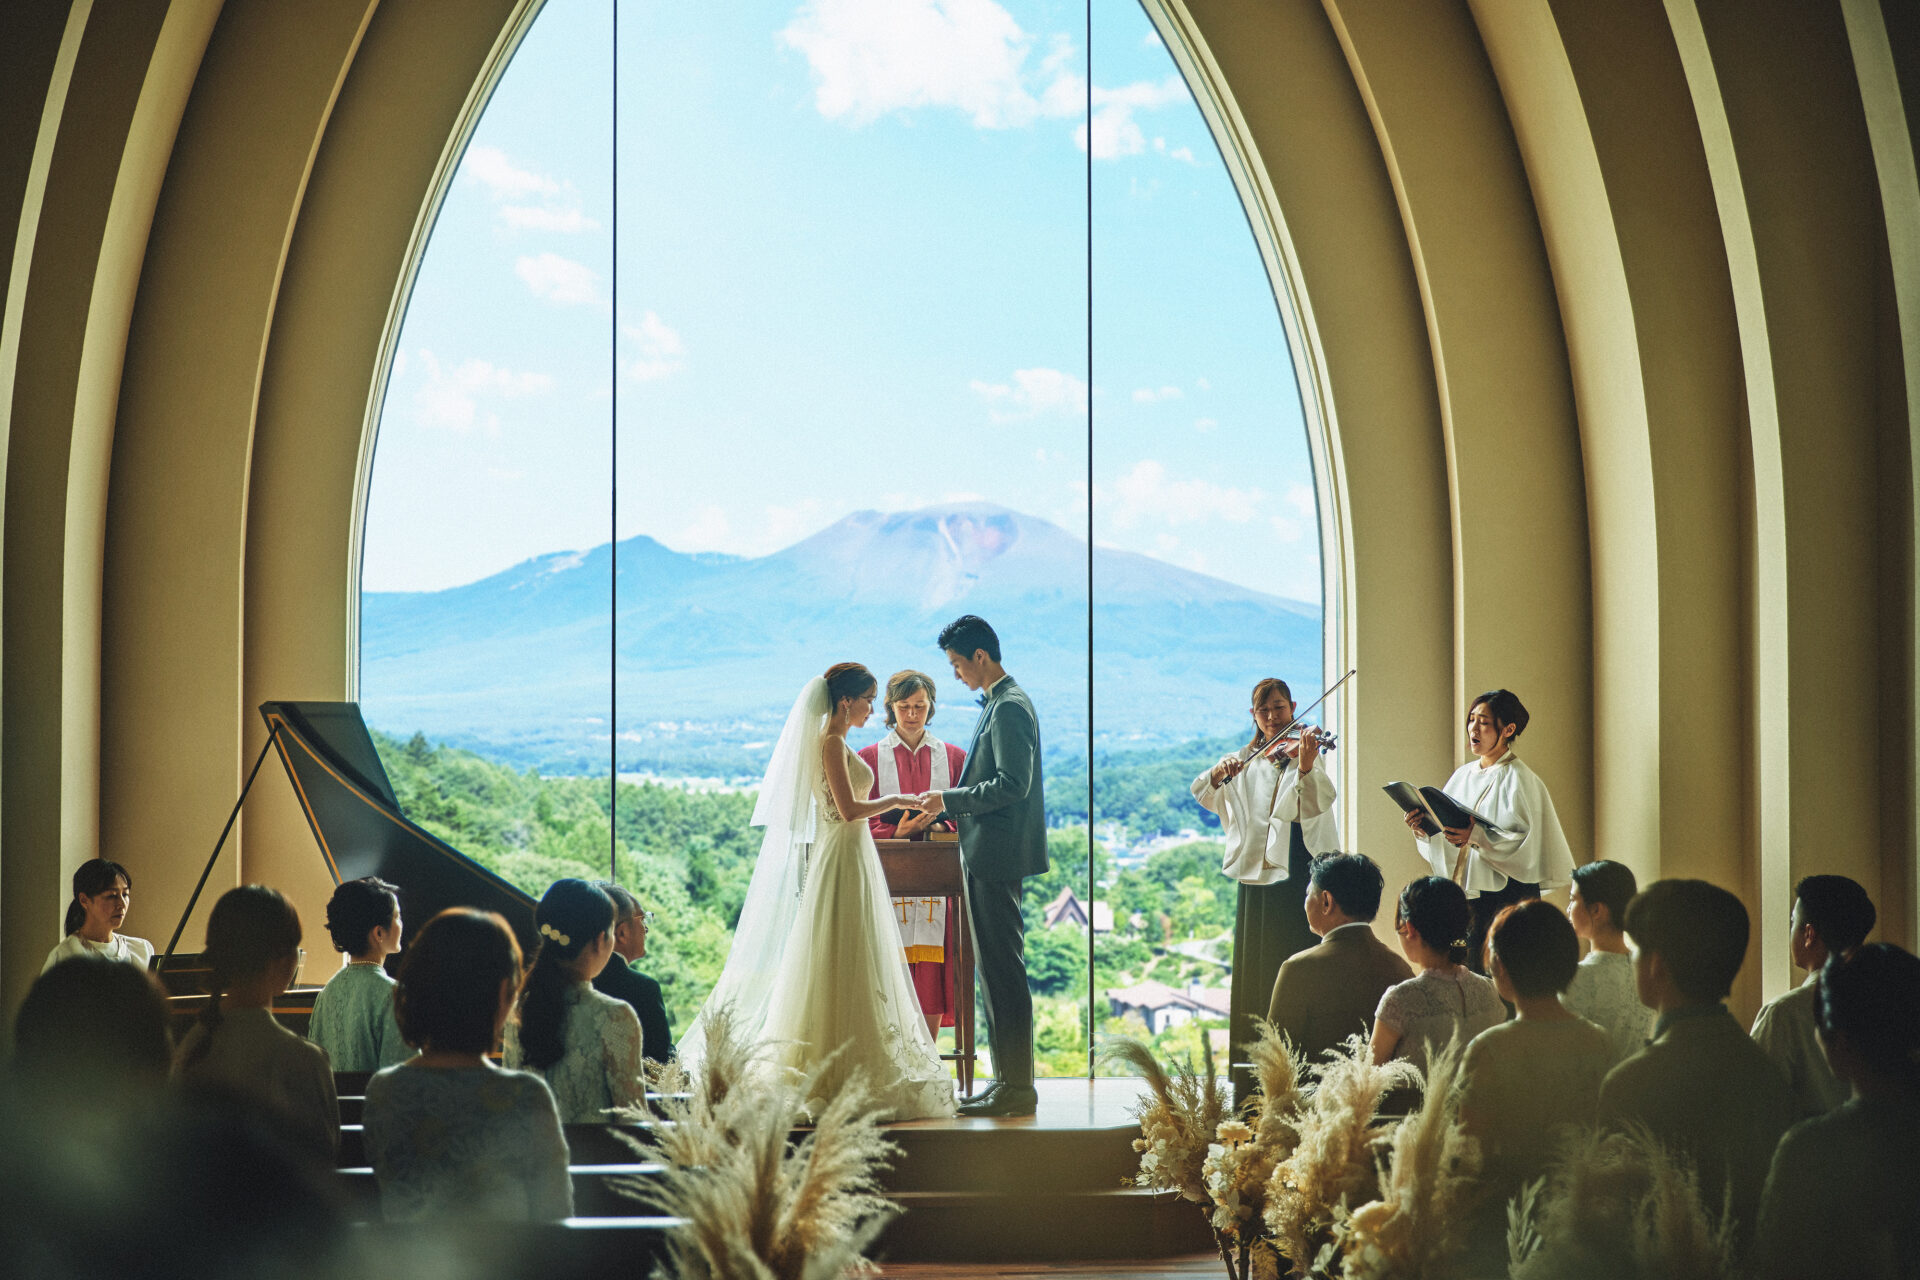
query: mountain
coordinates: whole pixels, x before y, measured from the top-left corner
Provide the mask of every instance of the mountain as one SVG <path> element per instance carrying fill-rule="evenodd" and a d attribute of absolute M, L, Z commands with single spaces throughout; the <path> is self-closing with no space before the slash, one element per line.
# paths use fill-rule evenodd
<path fill-rule="evenodd" d="M 676 552 L 643 535 L 618 544 L 620 767 L 680 772 L 751 773 L 803 681 L 837 660 L 863 661 L 882 679 L 903 666 L 934 674 L 945 697 L 936 732 L 964 743 L 975 713 L 935 646 L 941 625 L 964 612 L 987 616 L 1001 636 L 1005 662 L 1037 703 L 1049 756 L 1084 754 L 1087 724 L 1088 562 L 1086 541 L 1058 526 L 999 506 L 969 502 L 896 513 L 858 512 L 781 551 L 759 558 Z M 541 556 L 474 583 L 434 592 L 368 593 L 362 597 L 362 704 L 369 723 L 393 733 L 426 735 L 552 772 L 603 771 L 607 752 L 610 545 Z M 1101 745 L 1162 744 L 1235 730 L 1244 723 L 1247 691 L 1262 674 L 1287 675 L 1300 696 L 1317 692 L 1321 647 L 1320 610 L 1128 552 L 1093 548 L 1094 720 Z"/>

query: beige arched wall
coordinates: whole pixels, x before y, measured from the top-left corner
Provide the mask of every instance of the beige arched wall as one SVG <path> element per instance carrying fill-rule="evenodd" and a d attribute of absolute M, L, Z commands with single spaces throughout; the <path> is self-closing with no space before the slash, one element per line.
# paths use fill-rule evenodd
<path fill-rule="evenodd" d="M 1536 717 L 1522 749 L 1549 780 L 1578 853 L 1621 857 L 1643 874 L 1701 874 L 1741 891 L 1756 919 L 1755 958 L 1735 999 L 1743 1013 L 1788 982 L 1783 923 L 1793 876 L 1817 868 L 1853 873 L 1883 902 L 1883 936 L 1914 942 L 1915 377 L 1920 377 L 1920 197 L 1912 175 L 1916 44 L 1897 4 L 1634 0 L 1169 0 L 1150 6 L 1222 138 L 1287 312 L 1317 437 L 1337 663 L 1358 665 L 1341 762 L 1348 831 L 1399 880 L 1418 866 L 1377 785 L 1391 776 L 1435 780 L 1457 761 L 1465 698 L 1496 682 L 1522 691 Z M 317 0 L 305 5 L 127 2 L 104 24 L 82 3 L 12 5 L 0 19 L 0 210 L 14 230 L 0 344 L 6 478 L 0 598 L 0 987 L 14 1003 L 54 940 L 67 868 L 98 851 L 139 868 L 138 930 L 163 941 L 259 742 L 257 701 L 352 694 L 359 489 L 386 346 L 447 165 L 532 6 L 524 1 Z M 273 770 L 213 884 L 258 877 L 288 887 L 313 930 L 327 886 Z"/>

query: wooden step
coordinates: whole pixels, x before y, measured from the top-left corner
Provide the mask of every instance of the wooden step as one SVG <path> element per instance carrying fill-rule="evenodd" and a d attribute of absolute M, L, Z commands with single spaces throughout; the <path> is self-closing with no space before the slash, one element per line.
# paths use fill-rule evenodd
<path fill-rule="evenodd" d="M 906 1211 L 887 1227 L 874 1251 L 877 1258 L 898 1262 L 996 1262 L 1065 1259 L 1155 1258 L 1186 1255 L 1213 1249 L 1213 1237 L 1199 1206 L 1174 1196 L 1130 1187 L 1096 1191 L 999 1193 L 988 1191 L 958 1192 L 900 1192 L 889 1196 Z"/>
<path fill-rule="evenodd" d="M 558 1280 L 644 1280 L 664 1255 L 668 1233 L 680 1220 L 647 1216 L 582 1216 L 559 1223 L 504 1223 L 474 1220 L 444 1223 L 389 1223 L 373 1220 L 356 1226 L 383 1275 L 520 1276 Z"/>

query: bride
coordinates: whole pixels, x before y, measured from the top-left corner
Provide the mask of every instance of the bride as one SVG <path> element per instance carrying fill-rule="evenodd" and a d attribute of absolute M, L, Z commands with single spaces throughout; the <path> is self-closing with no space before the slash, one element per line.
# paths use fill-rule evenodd
<path fill-rule="evenodd" d="M 874 705 L 878 682 L 863 665 L 841 662 L 807 683 L 790 714 L 768 767 L 751 822 L 767 828 L 729 954 L 718 983 L 680 1043 L 680 1057 L 691 1066 L 700 1059 L 708 1010 L 730 1005 L 738 1027 L 770 1044 L 777 1063 L 808 1072 L 837 1048 L 840 1052 L 816 1083 L 816 1103 L 831 1098 L 857 1073 L 893 1121 L 955 1114 L 953 1086 L 924 1021 L 900 943 L 894 912 L 867 818 L 905 804 L 899 795 L 861 801 L 872 786 L 872 773 L 845 743 L 847 730 L 866 724 Z"/>

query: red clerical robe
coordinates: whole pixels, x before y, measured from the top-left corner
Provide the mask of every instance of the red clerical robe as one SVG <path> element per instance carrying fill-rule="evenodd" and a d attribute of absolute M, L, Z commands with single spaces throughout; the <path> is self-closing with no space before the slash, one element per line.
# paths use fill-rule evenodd
<path fill-rule="evenodd" d="M 896 898 L 894 902 L 906 955 L 923 1010 L 929 1016 L 940 1014 L 942 1026 L 954 1025 L 954 964 L 958 943 L 957 902 L 948 898 Z M 910 795 L 953 786 L 961 775 L 966 752 L 926 732 L 918 748 L 910 748 L 891 730 L 880 743 L 864 747 L 857 753 L 873 771 L 876 778 L 868 799 L 891 793 Z M 897 827 L 876 817 L 868 819 L 875 838 L 893 838 Z M 880 751 L 888 752 L 896 785 L 888 786 L 887 770 L 881 766 Z M 945 778 L 936 777 L 934 751 L 942 753 Z"/>

